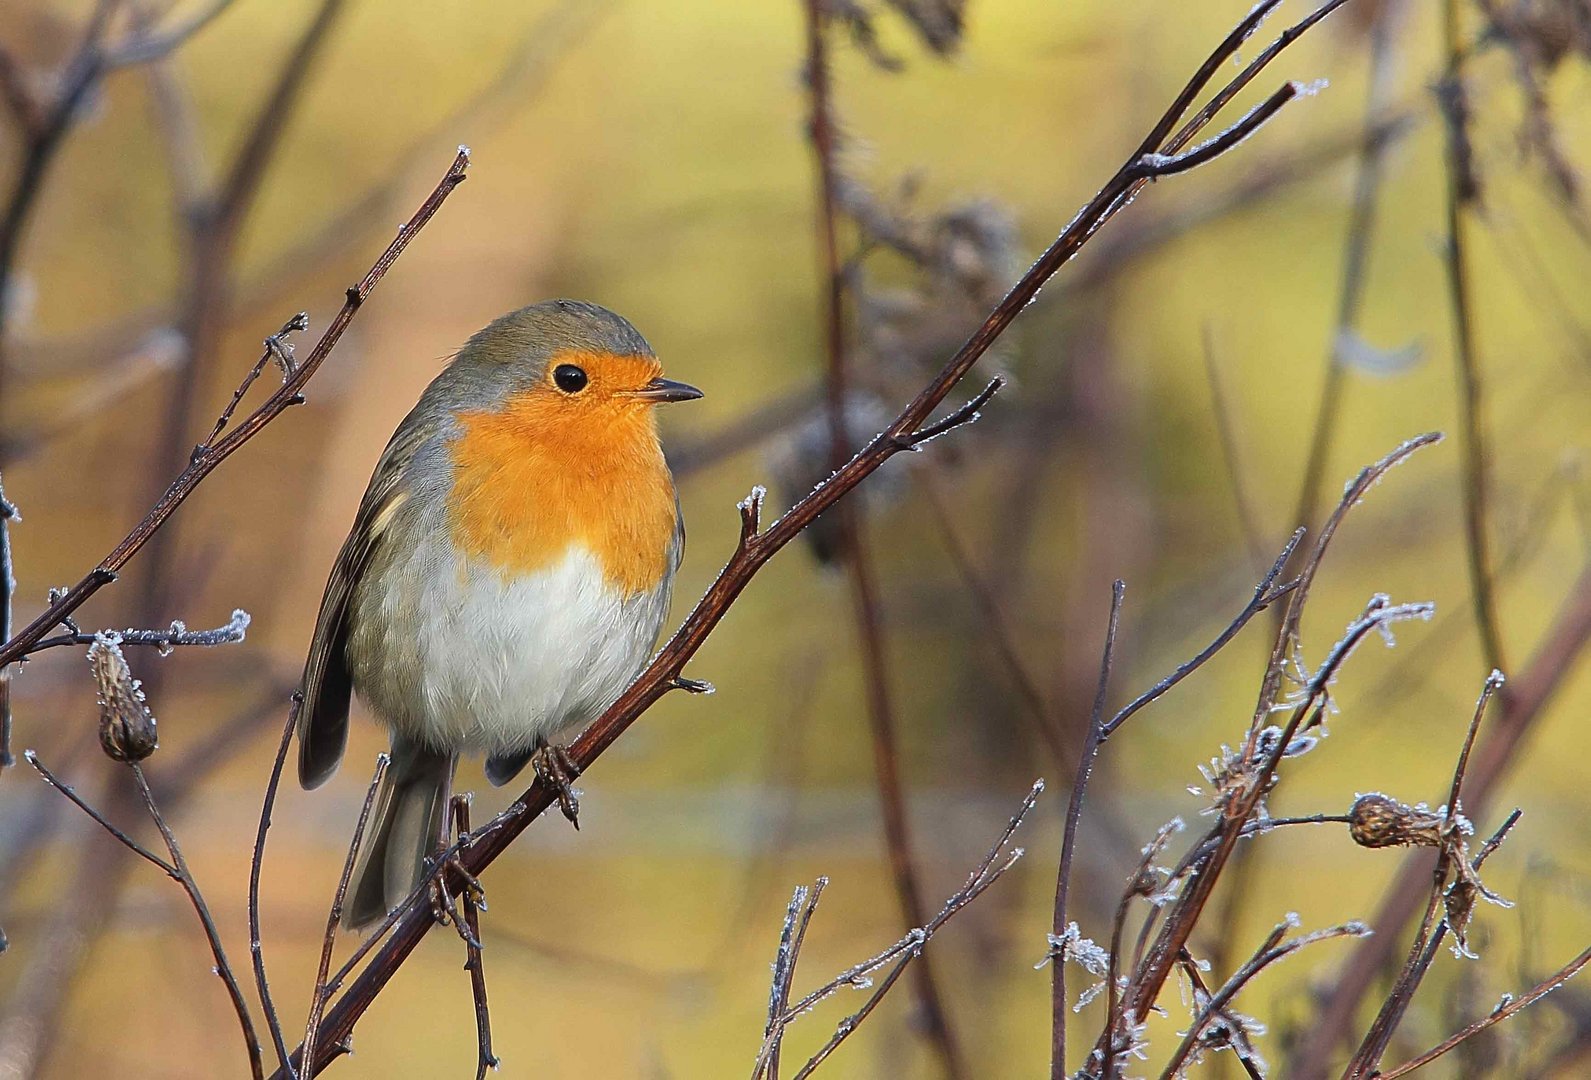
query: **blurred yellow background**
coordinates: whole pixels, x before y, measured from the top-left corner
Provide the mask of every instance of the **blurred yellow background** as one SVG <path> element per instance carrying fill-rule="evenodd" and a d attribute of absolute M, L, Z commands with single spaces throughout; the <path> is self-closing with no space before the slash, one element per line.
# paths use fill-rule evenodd
<path fill-rule="evenodd" d="M 664 445 L 678 458 L 690 539 L 675 601 L 676 622 L 733 550 L 737 499 L 770 476 L 782 431 L 705 460 L 698 451 L 763 405 L 809 399 L 823 365 L 811 153 L 805 138 L 799 3 L 568 3 L 350 2 L 332 27 L 240 238 L 233 303 L 216 355 L 203 357 L 192 445 L 283 318 L 308 309 L 315 334 L 463 142 L 474 150 L 471 177 L 396 266 L 295 408 L 218 471 L 178 514 L 169 619 L 211 627 L 242 606 L 254 619 L 246 644 L 130 657 L 140 676 L 159 666 L 162 750 L 147 765 L 157 794 L 206 735 L 263 700 L 273 704 L 172 818 L 242 976 L 248 961 L 243 892 L 261 792 L 328 569 L 384 440 L 447 355 L 495 314 L 550 295 L 589 298 L 627 315 L 706 401 L 665 416 Z M 1058 766 L 1031 736 L 1011 681 L 912 475 L 930 470 L 1054 711 L 1074 724 L 1087 714 L 1112 578 L 1129 582 L 1112 701 L 1125 702 L 1197 649 L 1236 613 L 1289 531 L 1337 315 L 1355 146 L 1365 114 L 1372 5 L 1354 0 L 1260 79 L 1330 80 L 1227 159 L 1151 187 L 1044 294 L 1012 331 L 1012 385 L 971 431 L 888 467 L 907 479 L 872 517 L 916 844 L 931 908 L 961 884 L 1036 776 L 1049 780 L 1017 868 L 930 944 L 953 1022 L 980 1077 L 1035 1077 L 1048 1063 L 1049 975 L 1041 970 L 1071 761 Z M 790 888 L 823 873 L 833 879 L 804 950 L 798 993 L 901 934 L 881 839 L 845 581 L 794 547 L 768 567 L 688 669 L 718 693 L 665 698 L 585 778 L 582 831 L 544 819 L 486 876 L 485 959 L 505 1077 L 744 1076 L 761 1041 L 770 961 Z M 22 621 L 99 559 L 142 514 L 165 469 L 151 455 L 172 386 L 159 338 L 188 288 L 171 175 L 146 71 L 113 72 L 63 146 L 18 258 L 0 430 L 24 448 L 5 463 Z M 1011 215 L 1025 266 L 1117 166 L 1245 5 L 972 0 L 958 55 L 937 60 L 890 14 L 878 26 L 906 70 L 881 72 L 836 33 L 836 91 L 850 176 L 881 192 L 918 173 L 922 207 L 987 198 Z M 1474 262 L 1492 477 L 1502 625 L 1511 666 L 1524 667 L 1586 561 L 1591 253 L 1516 140 L 1521 107 L 1508 56 L 1494 50 L 1471 65 L 1485 203 Z M 1461 521 L 1459 444 L 1453 438 L 1391 474 L 1349 521 L 1318 587 L 1304 641 L 1314 662 L 1373 593 L 1436 601 L 1438 617 L 1359 651 L 1338 686 L 1330 740 L 1286 773 L 1273 813 L 1342 812 L 1360 791 L 1439 801 L 1486 668 L 1472 625 Z M 1359 333 L 1381 355 L 1420 351 L 1391 374 L 1351 365 L 1323 492 L 1420 430 L 1455 431 L 1457 400 L 1442 258 L 1442 129 L 1431 91 L 1441 60 L 1435 11 L 1405 3 L 1394 17 L 1388 109 L 1411 117 L 1386 157 Z M 1442 956 L 1388 1060 L 1402 1060 L 1576 952 L 1587 938 L 1584 721 L 1591 683 L 1576 664 L 1479 828 L 1519 805 L 1525 819 L 1486 877 L 1521 907 L 1480 913 L 1481 966 Z M 212 1077 L 243 1073 L 234 1020 L 182 894 L 141 864 L 103 922 L 83 929 L 83 967 L 38 1075 Z M 1098 940 L 1140 844 L 1169 816 L 1197 817 L 1196 766 L 1242 736 L 1266 653 L 1264 616 L 1233 647 L 1108 744 L 1082 835 L 1079 921 Z M 349 759 L 332 785 L 309 795 L 285 784 L 265 860 L 264 947 L 289 1040 L 298 1041 L 328 906 L 381 732 L 357 717 Z M 12 945 L 0 962 L 0 995 L 17 1002 L 84 853 L 122 854 L 21 764 L 0 778 L 0 921 Z M 315 3 L 240 0 L 161 67 L 191 101 L 199 148 L 213 170 L 229 158 Z M 434 931 L 357 1029 L 345 1076 L 469 1075 L 476 1043 L 461 944 Z M 1288 910 L 1312 927 L 1368 915 L 1399 860 L 1324 826 L 1271 842 L 1246 880 L 1233 951 L 1242 955 Z M 80 654 L 58 649 L 31 662 L 16 683 L 17 742 L 89 792 L 127 780 L 97 754 L 92 684 Z M 824 1070 L 831 1076 L 937 1076 L 901 986 Z M 0 44 L 39 73 L 61 62 L 91 4 L 0 2 Z M 1330 942 L 1262 977 L 1243 1002 L 1272 1025 L 1269 1057 L 1349 946 Z M 1563 145 L 1580 151 L 1591 136 L 1591 67 L 1571 59 L 1548 86 Z M 79 616 L 85 628 L 127 625 L 141 581 L 141 559 Z M 861 1000 L 852 991 L 792 1027 L 786 1063 L 802 1061 Z M 1216 427 L 1207 343 L 1257 536 L 1245 538 Z M 1518 1026 L 1557 1032 L 1591 1000 L 1577 989 Z M 506 803 L 504 791 L 479 790 L 477 821 Z M 1082 1043 L 1098 1028 L 1097 1005 L 1073 1024 Z M 1155 228 L 1211 218 L 1153 245 Z M 1147 247 L 1123 262 L 1111 247 L 1141 238 Z"/>

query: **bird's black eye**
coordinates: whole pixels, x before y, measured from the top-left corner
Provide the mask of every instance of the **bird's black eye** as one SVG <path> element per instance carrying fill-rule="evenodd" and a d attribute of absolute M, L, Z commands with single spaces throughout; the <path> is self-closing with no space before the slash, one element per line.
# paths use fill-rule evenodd
<path fill-rule="evenodd" d="M 566 393 L 573 394 L 578 392 L 585 388 L 588 382 L 587 373 L 580 367 L 570 364 L 561 364 L 554 369 L 553 380 L 558 388 Z"/>

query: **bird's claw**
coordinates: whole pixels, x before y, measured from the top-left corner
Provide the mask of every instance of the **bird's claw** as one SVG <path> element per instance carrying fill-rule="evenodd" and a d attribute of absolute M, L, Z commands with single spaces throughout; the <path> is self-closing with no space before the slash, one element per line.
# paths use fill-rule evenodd
<path fill-rule="evenodd" d="M 579 801 L 571 782 L 581 774 L 580 766 L 563 746 L 543 742 L 532 756 L 531 763 L 536 776 L 541 783 L 553 789 L 561 811 L 568 821 L 578 830 Z"/>

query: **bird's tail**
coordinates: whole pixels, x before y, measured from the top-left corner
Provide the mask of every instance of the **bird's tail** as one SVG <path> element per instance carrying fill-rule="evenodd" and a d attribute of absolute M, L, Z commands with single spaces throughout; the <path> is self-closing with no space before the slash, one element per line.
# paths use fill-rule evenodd
<path fill-rule="evenodd" d="M 380 921 L 412 892 L 422 877 L 426 862 L 440 846 L 444 816 L 458 757 L 452 754 L 440 754 L 396 734 L 393 740 L 391 764 L 382 781 L 341 921 L 345 929 L 358 930 Z"/>

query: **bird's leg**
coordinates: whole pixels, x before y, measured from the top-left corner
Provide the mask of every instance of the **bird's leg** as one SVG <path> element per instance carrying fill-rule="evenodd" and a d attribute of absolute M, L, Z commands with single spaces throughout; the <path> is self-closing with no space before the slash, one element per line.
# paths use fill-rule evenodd
<path fill-rule="evenodd" d="M 580 775 L 580 768 L 564 746 L 549 743 L 543 736 L 537 736 L 537 748 L 530 759 L 535 774 L 540 782 L 554 790 L 561 812 L 578 831 L 579 802 L 571 782 Z"/>
<path fill-rule="evenodd" d="M 433 856 L 435 868 L 431 877 L 431 899 L 433 916 L 439 924 L 452 924 L 468 947 L 479 948 L 480 944 L 453 899 L 447 883 L 450 873 L 461 881 L 461 892 L 467 894 L 468 903 L 481 910 L 485 910 L 485 891 L 478 878 L 464 867 L 461 857 L 463 849 L 468 846 L 468 807 L 471 797 L 468 793 L 450 797 L 448 801 L 450 813 L 442 824 L 443 833 L 438 838 L 438 847 Z"/>

